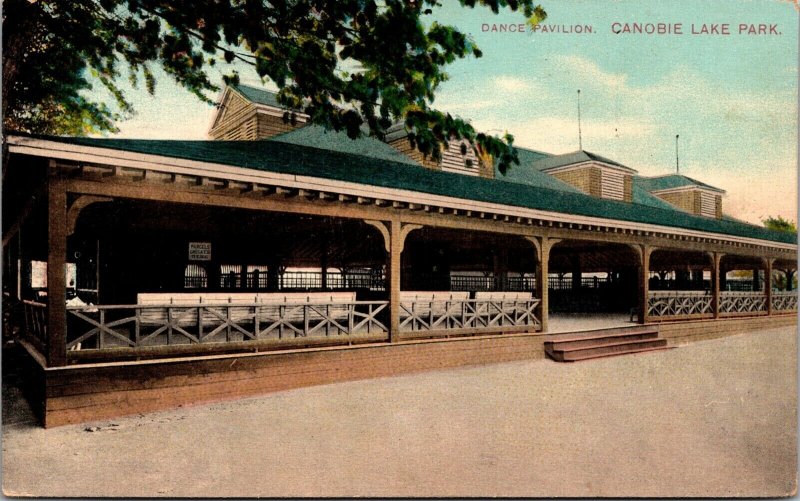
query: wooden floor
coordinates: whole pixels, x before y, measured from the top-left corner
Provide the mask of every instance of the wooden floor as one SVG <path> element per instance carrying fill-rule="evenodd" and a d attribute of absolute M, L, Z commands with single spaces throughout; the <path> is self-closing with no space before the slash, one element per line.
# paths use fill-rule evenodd
<path fill-rule="evenodd" d="M 329 347 L 268 353 L 228 354 L 141 361 L 99 363 L 44 369 L 39 365 L 45 389 L 41 404 L 43 425 L 49 427 L 109 418 L 117 416 L 255 395 L 301 387 L 353 380 L 381 377 L 461 366 L 487 364 L 544 357 L 544 342 L 556 336 L 537 333 L 411 341 L 355 346 Z M 794 314 L 765 318 L 680 322 L 658 325 L 659 332 L 672 347 L 697 340 L 736 334 L 750 330 L 796 324 Z"/>

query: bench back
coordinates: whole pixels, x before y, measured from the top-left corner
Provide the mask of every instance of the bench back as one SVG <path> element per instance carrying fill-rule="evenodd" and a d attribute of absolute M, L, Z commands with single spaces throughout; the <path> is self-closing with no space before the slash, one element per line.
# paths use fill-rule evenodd
<path fill-rule="evenodd" d="M 533 292 L 522 292 L 500 291 L 477 291 L 475 294 L 475 300 L 494 301 L 525 301 L 533 299 Z"/>
<path fill-rule="evenodd" d="M 349 303 L 355 302 L 356 292 L 271 293 L 137 293 L 137 305 L 158 305 L 162 308 L 149 308 L 141 310 L 140 317 L 144 324 L 165 324 L 168 318 L 167 305 L 184 306 L 207 306 L 200 310 L 200 317 L 195 313 L 176 311 L 179 317 L 178 326 L 195 326 L 201 318 L 204 325 L 220 324 L 229 314 L 231 320 L 237 322 L 255 319 L 256 307 L 252 304 L 263 304 L 258 309 L 258 314 L 270 317 L 281 315 L 280 306 L 287 304 L 297 304 L 308 303 L 313 304 L 342 303 L 325 307 L 329 315 L 337 319 L 347 318 L 350 310 Z M 303 312 L 301 308 L 283 315 L 287 321 L 303 321 Z M 232 304 L 252 305 L 226 308 Z"/>
<path fill-rule="evenodd" d="M 461 301 L 469 299 L 469 292 L 467 291 L 462 292 L 446 291 L 400 291 L 400 298 L 401 302 L 410 302 L 414 301 L 418 302 L 445 301 Z"/>

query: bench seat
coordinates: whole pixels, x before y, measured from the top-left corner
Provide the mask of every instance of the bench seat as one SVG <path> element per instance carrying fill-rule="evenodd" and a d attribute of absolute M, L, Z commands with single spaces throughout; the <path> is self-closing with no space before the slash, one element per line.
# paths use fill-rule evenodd
<path fill-rule="evenodd" d="M 285 321 L 300 322 L 304 321 L 304 308 L 292 308 L 293 305 L 309 304 L 320 305 L 317 310 L 326 314 L 337 321 L 346 321 L 351 309 L 350 304 L 356 301 L 356 292 L 316 292 L 312 293 L 138 293 L 136 304 L 155 307 L 140 310 L 140 319 L 143 325 L 165 325 L 168 319 L 168 310 L 172 309 L 173 318 L 177 318 L 176 324 L 181 327 L 197 326 L 200 319 L 204 325 L 220 325 L 229 314 L 230 319 L 237 323 L 254 323 L 257 309 L 258 316 L 266 321 L 275 321 L 282 317 Z M 310 308 L 309 317 L 315 321 L 324 317 Z"/>

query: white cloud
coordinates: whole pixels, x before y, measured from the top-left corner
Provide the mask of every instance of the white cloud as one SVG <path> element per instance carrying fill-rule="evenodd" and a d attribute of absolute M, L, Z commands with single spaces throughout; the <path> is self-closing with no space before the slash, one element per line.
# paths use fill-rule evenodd
<path fill-rule="evenodd" d="M 476 127 L 482 130 L 508 130 L 515 138 L 516 145 L 554 153 L 564 153 L 578 150 L 578 127 L 576 118 L 557 116 L 549 116 L 514 122 L 487 120 L 476 121 Z M 584 120 L 582 124 L 583 147 L 588 150 L 593 150 L 594 146 L 606 145 L 615 141 L 635 140 L 637 142 L 644 142 L 645 138 L 651 137 L 658 126 L 643 120 L 619 119 L 621 120 Z M 602 153 L 606 148 L 599 148 L 598 153 Z"/>
<path fill-rule="evenodd" d="M 562 69 L 565 74 L 570 74 L 578 77 L 578 80 L 583 81 L 592 82 L 611 89 L 625 89 L 627 86 L 627 75 L 623 74 L 616 74 L 602 70 L 597 63 L 588 59 L 573 55 L 559 55 L 554 58 L 555 63 Z"/>
<path fill-rule="evenodd" d="M 531 83 L 516 77 L 504 75 L 493 78 L 493 85 L 503 91 L 511 93 L 516 93 L 529 90 L 533 87 Z"/>

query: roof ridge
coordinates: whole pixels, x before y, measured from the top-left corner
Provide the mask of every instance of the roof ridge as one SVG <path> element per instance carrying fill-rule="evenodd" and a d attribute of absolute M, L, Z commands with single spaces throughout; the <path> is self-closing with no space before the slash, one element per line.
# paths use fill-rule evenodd
<path fill-rule="evenodd" d="M 653 179 L 662 177 L 673 176 L 677 176 L 688 177 L 684 175 L 677 173 L 670 173 L 666 174 L 662 174 L 654 176 L 637 176 L 646 179 Z"/>
<path fill-rule="evenodd" d="M 228 87 L 236 89 L 237 88 L 242 87 L 254 90 L 262 91 L 267 92 L 273 94 L 277 94 L 277 92 L 263 87 L 257 87 L 253 85 L 242 83 L 238 83 L 234 84 L 229 84 Z"/>

